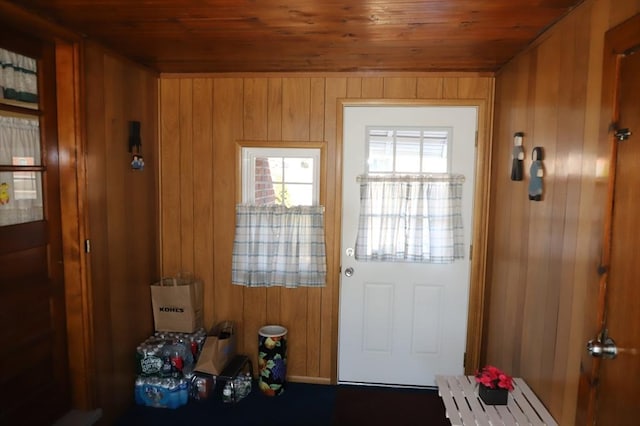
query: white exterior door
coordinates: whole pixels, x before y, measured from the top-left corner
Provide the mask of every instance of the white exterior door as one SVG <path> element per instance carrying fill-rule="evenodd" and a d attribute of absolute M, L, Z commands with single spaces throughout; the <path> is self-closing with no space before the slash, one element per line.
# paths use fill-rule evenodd
<path fill-rule="evenodd" d="M 469 250 L 471 235 L 475 165 L 475 146 L 478 112 L 476 107 L 454 106 L 345 106 L 343 117 L 343 181 L 339 340 L 338 381 L 342 383 L 366 383 L 386 385 L 435 386 L 435 374 L 464 374 L 463 361 L 465 349 L 470 269 Z M 465 258 L 449 264 L 431 264 L 357 261 L 353 255 L 358 225 L 360 187 L 355 178 L 365 172 L 366 152 L 366 126 L 394 126 L 449 128 L 452 136 L 450 172 L 465 175 L 462 200 L 465 249 Z"/>

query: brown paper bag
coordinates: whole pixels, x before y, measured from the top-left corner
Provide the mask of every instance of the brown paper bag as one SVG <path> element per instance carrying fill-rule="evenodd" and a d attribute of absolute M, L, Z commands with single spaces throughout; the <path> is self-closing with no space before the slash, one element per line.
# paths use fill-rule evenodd
<path fill-rule="evenodd" d="M 150 286 L 155 328 L 156 331 L 170 331 L 191 333 L 203 327 L 203 289 L 201 281 L 190 278 L 166 278 Z"/>
<path fill-rule="evenodd" d="M 214 375 L 220 375 L 228 363 L 233 359 L 236 354 L 236 335 L 233 321 L 224 321 L 217 324 L 210 332 L 205 341 L 197 362 L 194 371 Z"/>

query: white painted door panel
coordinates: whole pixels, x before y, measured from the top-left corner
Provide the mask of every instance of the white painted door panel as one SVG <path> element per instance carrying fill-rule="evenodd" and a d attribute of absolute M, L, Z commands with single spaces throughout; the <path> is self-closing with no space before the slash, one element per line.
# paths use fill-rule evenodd
<path fill-rule="evenodd" d="M 445 265 L 384 262 L 362 262 L 347 254 L 349 248 L 355 248 L 359 208 L 359 185 L 355 178 L 364 172 L 366 157 L 365 129 L 367 125 L 453 127 L 452 162 L 451 172 L 465 175 L 463 190 L 463 218 L 465 245 L 470 245 L 473 204 L 477 111 L 476 107 L 422 106 L 347 106 L 344 111 L 343 158 L 343 202 L 341 260 L 342 267 L 340 301 L 338 382 L 371 383 L 387 385 L 435 386 L 435 374 L 462 374 L 466 337 L 470 264 L 467 251 L 464 259 Z M 353 275 L 349 277 L 343 273 L 348 268 L 353 268 Z"/>

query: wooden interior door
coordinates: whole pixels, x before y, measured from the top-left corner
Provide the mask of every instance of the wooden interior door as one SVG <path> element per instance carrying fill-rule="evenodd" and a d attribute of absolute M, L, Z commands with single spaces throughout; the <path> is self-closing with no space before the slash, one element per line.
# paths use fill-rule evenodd
<path fill-rule="evenodd" d="M 4 27 L 0 31 L 0 47 L 37 60 L 37 99 L 35 103 L 9 99 L 0 100 L 0 115 L 21 124 L 32 123 L 37 136 L 31 145 L 40 147 L 25 154 L 23 141 L 15 142 L 8 150 L 5 142 L 0 163 L 0 183 L 5 183 L 0 215 L 5 215 L 0 225 L 0 340 L 2 344 L 2 366 L 0 373 L 0 424 L 13 425 L 49 425 L 69 411 L 69 392 L 60 203 L 60 190 L 58 166 L 54 46 L 10 32 Z M 11 207 L 31 198 L 37 199 L 38 213 L 26 219 L 14 212 L 24 207 Z M 10 121 L 2 121 L 5 128 L 9 127 Z M 29 189 L 29 178 L 35 189 Z"/>
<path fill-rule="evenodd" d="M 609 195 L 609 210 L 605 220 L 605 230 L 598 318 L 601 326 L 600 334 L 591 341 L 589 350 L 596 359 L 594 363 L 593 395 L 587 424 L 622 426 L 638 424 L 637 404 L 640 393 L 640 312 L 640 288 L 638 281 L 640 274 L 639 250 L 637 242 L 640 231 L 640 216 L 638 212 L 640 200 L 640 105 L 637 100 L 640 89 L 640 15 L 607 32 L 605 52 L 610 56 L 605 57 L 604 87 L 605 113 L 610 113 L 609 138 L 612 144 Z"/>
<path fill-rule="evenodd" d="M 640 231 L 640 216 L 638 212 L 640 200 L 640 105 L 637 100 L 640 89 L 640 52 L 624 55 L 620 61 L 620 78 L 618 132 L 620 140 L 616 139 L 617 149 L 611 235 L 611 255 L 605 303 L 605 325 L 608 335 L 615 343 L 618 353 L 615 359 L 605 359 L 601 362 L 596 407 L 596 425 L 638 425 L 637 405 L 640 394 L 640 290 L 639 282 L 640 276 L 639 248 L 637 242 Z M 632 134 L 626 137 L 627 127 Z"/>

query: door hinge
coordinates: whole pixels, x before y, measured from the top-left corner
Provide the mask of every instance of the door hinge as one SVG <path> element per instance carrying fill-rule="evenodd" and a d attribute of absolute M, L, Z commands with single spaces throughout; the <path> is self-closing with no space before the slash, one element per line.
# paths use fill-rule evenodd
<path fill-rule="evenodd" d="M 476 129 L 475 134 L 475 146 L 477 149 L 478 145 L 478 132 Z"/>
<path fill-rule="evenodd" d="M 619 128 L 619 127 L 617 122 L 612 122 L 609 126 L 609 131 L 615 132 L 614 133 L 614 135 L 618 141 L 624 141 L 628 139 L 632 134 L 632 133 L 629 128 Z"/>
<path fill-rule="evenodd" d="M 623 128 L 621 129 L 617 129 L 614 135 L 618 141 L 624 141 L 628 139 L 632 134 L 632 132 L 627 128 Z"/>
<path fill-rule="evenodd" d="M 463 369 L 466 368 L 467 362 L 467 353 L 465 352 L 463 356 Z"/>
<path fill-rule="evenodd" d="M 85 253 L 90 253 L 91 251 L 91 244 L 89 239 L 86 239 L 85 242 Z"/>
<path fill-rule="evenodd" d="M 472 243 L 470 246 L 469 253 L 469 260 L 472 260 L 473 247 Z"/>

